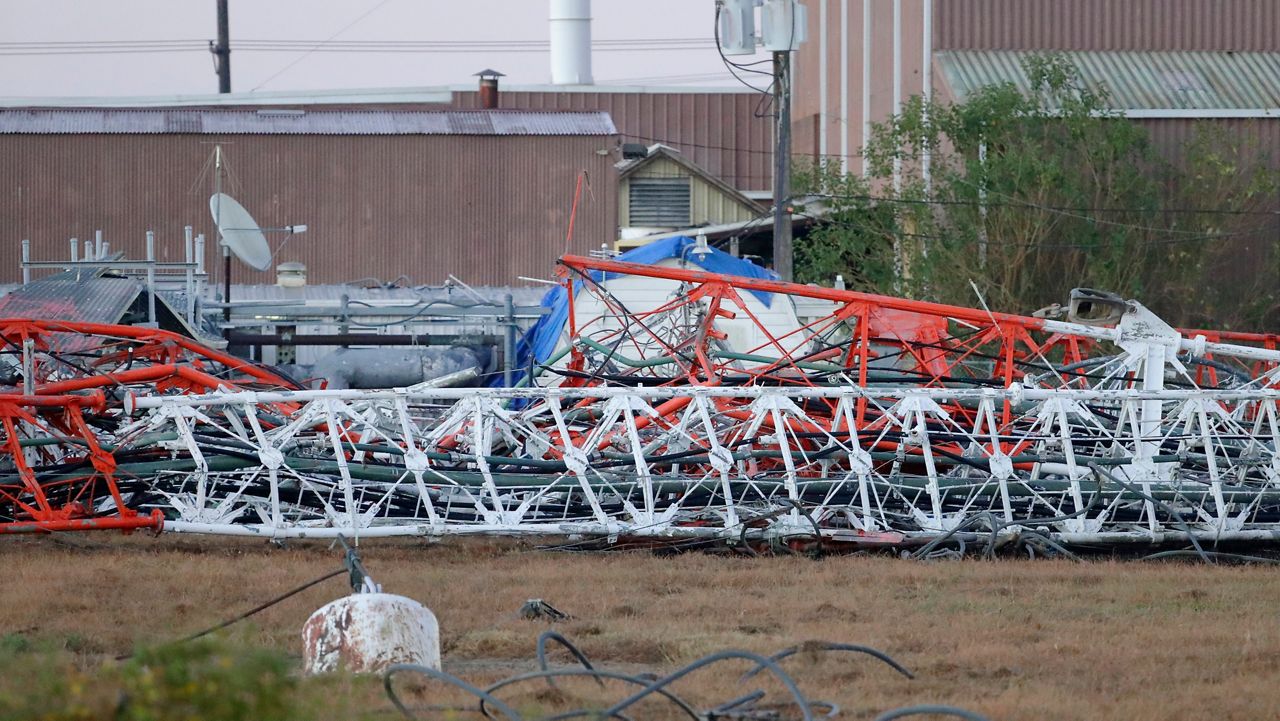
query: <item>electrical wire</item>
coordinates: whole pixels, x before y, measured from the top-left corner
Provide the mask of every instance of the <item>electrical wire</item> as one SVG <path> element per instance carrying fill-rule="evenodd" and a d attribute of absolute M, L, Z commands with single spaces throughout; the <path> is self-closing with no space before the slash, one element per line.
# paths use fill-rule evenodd
<path fill-rule="evenodd" d="M 172 643 L 185 643 L 196 640 L 237 623 L 259 613 L 323 582 L 341 575 L 349 574 L 348 568 L 344 567 L 309 581 L 246 611 L 207 628 L 178 639 Z M 116 660 L 125 660 L 133 656 L 132 652 L 116 657 Z"/>
<path fill-rule="evenodd" d="M 282 39 L 258 39 L 236 40 L 231 43 L 231 50 L 238 52 L 287 52 L 308 51 L 326 53 L 468 53 L 472 52 L 541 53 L 549 50 L 550 42 L 546 40 L 338 40 L 331 38 L 327 40 Z M 207 40 L 199 39 L 149 40 L 0 41 L 0 55 L 61 55 L 184 52 L 208 52 Z M 706 38 L 689 37 L 685 38 L 629 38 L 592 41 L 593 52 L 664 52 L 708 49 L 713 41 Z"/>
<path fill-rule="evenodd" d="M 1263 231 L 1260 227 L 1245 230 L 1170 238 L 1133 238 L 1125 240 L 1123 244 L 1133 244 L 1143 246 L 1164 246 L 1188 243 L 1196 243 L 1255 235 Z M 1033 250 L 1044 249 L 1098 249 L 1107 247 L 1110 243 L 1102 240 L 1092 243 L 1025 242 L 997 239 L 988 239 L 982 242 L 989 247 L 995 246 Z M 955 239 L 937 235 L 907 232 L 895 228 L 871 228 L 872 232 L 889 234 L 901 237 L 940 242 L 954 242 Z M 792 214 L 808 218 L 820 224 L 835 225 L 843 224 L 828 216 L 796 211 Z M 1138 226 L 1132 227 L 1145 230 L 1159 230 Z M 1168 231 L 1172 232 L 1190 232 L 1188 231 Z"/>
<path fill-rule="evenodd" d="M 344 32 L 357 24 L 387 4 L 391 0 L 380 0 L 379 2 L 357 17 L 339 29 L 327 38 L 309 49 L 301 55 L 268 77 L 253 88 L 251 92 L 256 91 L 292 68 Z"/>
<path fill-rule="evenodd" d="M 739 678 L 743 684 L 765 670 L 780 682 L 786 691 L 786 706 L 798 712 L 801 718 L 813 720 L 815 709 L 823 709 L 828 719 L 840 711 L 835 703 L 807 698 L 797 680 L 780 666 L 780 661 L 801 652 L 849 652 L 870 655 L 911 680 L 916 677 L 890 655 L 871 647 L 823 640 L 809 642 L 786 648 L 767 656 L 739 650 L 722 650 L 693 661 L 661 677 L 601 668 L 591 662 L 585 653 L 561 634 L 549 629 L 538 636 L 537 643 L 538 670 L 513 675 L 481 688 L 455 675 L 429 667 L 411 664 L 392 665 L 383 675 L 384 689 L 395 708 L 408 719 L 419 718 L 397 693 L 392 679 L 404 673 L 417 673 L 465 691 L 477 700 L 479 712 L 489 719 L 495 719 L 494 712 L 512 721 L 519 721 L 524 718 L 513 706 L 500 698 L 497 693 L 512 686 L 544 679 L 551 689 L 558 690 L 557 679 L 574 678 L 592 678 L 603 689 L 606 681 L 618 681 L 640 688 L 603 711 L 582 707 L 545 717 L 545 721 L 583 717 L 624 718 L 623 712 L 652 696 L 661 696 L 690 719 L 736 717 L 753 718 L 763 714 L 776 717 L 779 704 L 760 705 L 768 697 L 765 689 L 758 689 L 711 706 L 702 712 L 687 700 L 669 690 L 670 685 L 693 672 L 730 660 L 748 660 L 753 667 Z M 954 707 L 930 705 L 902 707 L 885 712 L 880 718 L 893 719 L 928 713 L 947 714 L 975 721 L 986 721 L 985 717 L 971 711 Z M 553 641 L 567 649 L 580 666 L 555 669 L 550 667 L 545 651 L 548 641 Z"/>
<path fill-rule="evenodd" d="M 1064 214 L 1095 213 L 1124 213 L 1228 215 L 1260 216 L 1275 217 L 1280 216 L 1280 210 L 1263 210 L 1196 208 L 1165 208 L 1053 206 L 1020 201 L 1010 195 L 1008 201 L 994 201 L 914 198 L 888 196 L 869 194 L 834 194 L 813 192 L 804 194 L 803 197 L 916 205 L 1018 208 Z M 1086 215 L 1081 219 L 1094 220 Z M 1164 229 L 1154 228 L 1159 231 Z"/>
<path fill-rule="evenodd" d="M 738 64 L 728 59 L 723 50 L 720 38 L 720 18 L 722 11 L 722 5 L 717 1 L 714 22 L 714 38 L 716 50 L 729 73 L 739 82 L 746 87 L 752 90 L 766 94 L 772 99 L 772 90 L 775 79 L 773 73 L 757 70 L 747 65 Z M 735 68 L 747 72 L 764 75 L 770 78 L 770 84 L 767 89 L 760 88 L 749 83 L 735 72 Z M 755 117 L 763 117 L 757 113 Z"/>

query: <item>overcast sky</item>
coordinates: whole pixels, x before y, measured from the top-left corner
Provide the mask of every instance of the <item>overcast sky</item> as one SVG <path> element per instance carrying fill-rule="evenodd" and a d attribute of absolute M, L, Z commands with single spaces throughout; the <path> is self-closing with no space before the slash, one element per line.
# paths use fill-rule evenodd
<path fill-rule="evenodd" d="M 233 91 L 449 85 L 474 83 L 471 73 L 490 67 L 507 74 L 506 83 L 549 83 L 548 53 L 542 46 L 525 52 L 487 49 L 464 52 L 332 52 L 341 42 L 307 51 L 331 37 L 335 41 L 547 41 L 547 0 L 230 0 Z M 217 92 L 217 81 L 206 43 L 216 36 L 215 0 L 0 0 L 0 96 L 162 95 Z M 697 48 L 692 42 L 661 48 L 595 50 L 593 59 L 596 84 L 733 84 L 712 45 L 714 0 L 594 0 L 593 40 L 598 41 L 642 39 L 705 39 Z M 271 51 L 236 49 L 237 41 L 303 41 L 299 46 Z M 101 45 L 105 42 L 120 43 L 170 41 L 180 49 L 169 52 L 120 52 L 141 49 L 139 45 Z M 64 43 L 35 48 L 14 43 Z"/>

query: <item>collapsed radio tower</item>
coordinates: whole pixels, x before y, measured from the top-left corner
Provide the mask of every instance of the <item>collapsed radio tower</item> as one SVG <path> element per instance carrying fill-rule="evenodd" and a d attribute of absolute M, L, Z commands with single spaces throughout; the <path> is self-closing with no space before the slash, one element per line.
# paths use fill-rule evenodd
<path fill-rule="evenodd" d="M 1175 330 L 1138 303 L 1085 292 L 1076 293 L 1064 320 L 1017 316 L 781 282 L 570 256 L 562 259 L 567 312 L 559 352 L 537 364 L 520 388 L 307 391 L 269 371 L 154 330 L 0 321 L 15 378 L 27 384 L 0 402 L 6 453 L 0 480 L 0 531 L 163 527 L 166 531 L 292 537 L 488 534 L 532 534 L 801 546 L 811 543 L 919 547 L 944 541 L 992 550 L 1023 537 L 1062 547 L 1199 540 L 1274 542 L 1280 535 L 1280 436 L 1276 336 Z M 758 314 L 762 303 L 826 302 L 829 313 L 779 333 Z M 631 312 L 608 289 L 607 277 L 645 278 L 668 299 L 651 310 Z M 744 352 L 741 338 L 762 339 Z"/>

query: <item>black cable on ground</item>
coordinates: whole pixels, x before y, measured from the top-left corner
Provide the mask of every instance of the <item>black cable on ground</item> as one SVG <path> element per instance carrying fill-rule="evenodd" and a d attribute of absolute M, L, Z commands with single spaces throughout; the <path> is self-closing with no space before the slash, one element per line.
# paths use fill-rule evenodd
<path fill-rule="evenodd" d="M 801 503 L 793 499 L 787 498 L 782 498 L 777 501 L 793 508 L 805 517 L 813 527 L 815 544 L 813 555 L 814 560 L 820 559 L 824 554 L 823 541 L 820 526 L 809 510 L 803 507 Z"/>
<path fill-rule="evenodd" d="M 615 704 L 601 713 L 603 718 L 611 718 L 653 693 L 658 692 L 671 683 L 701 668 L 729 659 L 746 659 L 766 668 L 781 681 L 793 698 L 805 721 L 814 721 L 810 703 L 798 687 L 794 679 L 772 660 L 751 652 L 732 650 L 726 650 L 715 653 L 693 662 L 667 676 L 653 682 L 640 691 Z"/>
<path fill-rule="evenodd" d="M 945 715 L 965 719 L 969 721 L 989 721 L 986 717 L 971 711 L 956 707 L 941 705 L 915 705 L 891 710 L 876 717 L 875 721 L 890 721 L 911 716 L 934 715 Z"/>
<path fill-rule="evenodd" d="M 1101 481 L 1101 477 L 1105 477 L 1137 496 L 1154 504 L 1170 515 L 1184 531 L 1199 557 L 1207 564 L 1214 565 L 1214 560 L 1204 550 L 1190 528 L 1179 512 L 1158 499 L 1142 491 L 1131 484 L 1122 481 L 1113 474 L 1109 473 L 1096 463 L 1090 462 L 1088 466 Z"/>
<path fill-rule="evenodd" d="M 1280 559 L 1240 554 L 1211 551 L 1177 550 L 1170 550 L 1144 556 L 1139 560 L 1148 561 L 1184 557 L 1194 557 L 1202 559 L 1207 556 L 1216 560 L 1236 561 L 1242 563 L 1253 563 L 1271 565 L 1280 565 Z"/>
<path fill-rule="evenodd" d="M 415 719 L 414 711 L 401 700 L 392 685 L 392 677 L 403 672 L 415 672 L 463 690 L 479 700 L 479 712 L 489 719 L 497 719 L 490 709 L 509 720 L 522 721 L 523 717 L 509 704 L 497 697 L 497 691 L 525 682 L 545 679 L 552 688 L 557 688 L 554 680 L 560 678 L 592 678 L 604 688 L 604 681 L 619 681 L 641 688 L 606 709 L 577 708 L 540 718 L 544 721 L 557 721 L 580 718 L 627 719 L 623 712 L 651 696 L 660 696 L 678 708 L 683 715 L 696 721 L 706 718 L 734 717 L 753 718 L 767 714 L 770 718 L 778 716 L 779 707 L 794 708 L 803 719 L 814 719 L 816 713 L 828 719 L 839 713 L 840 707 L 832 702 L 808 699 L 800 689 L 796 680 L 782 669 L 778 661 L 806 650 L 849 651 L 867 654 L 885 663 L 909 678 L 914 678 L 911 672 L 885 653 L 865 646 L 824 641 L 817 641 L 786 648 L 767 657 L 746 651 L 726 650 L 714 653 L 685 665 L 665 676 L 621 672 L 593 667 L 585 653 L 558 632 L 546 631 L 538 637 L 538 661 L 541 670 L 513 675 L 481 689 L 447 672 L 413 664 L 396 664 L 384 673 L 384 686 L 393 704 L 406 718 Z M 666 687 L 692 673 L 720 662 L 735 659 L 750 661 L 754 666 L 739 679 L 744 682 L 766 669 L 786 687 L 788 702 L 757 706 L 767 695 L 764 689 L 753 690 L 701 711 Z M 948 706 L 912 706 L 890 711 L 883 718 L 892 719 L 928 713 L 946 714 L 977 721 L 987 721 L 978 714 Z M 555 669 L 547 668 L 546 645 L 552 641 L 564 646 L 584 667 Z"/>
<path fill-rule="evenodd" d="M 593 666 L 585 654 L 564 636 L 553 630 L 548 630 L 540 634 L 537 640 L 536 650 L 538 662 L 541 670 L 545 671 L 550 668 L 546 656 L 546 645 L 548 641 L 554 641 L 566 648 L 586 670 L 595 670 Z M 549 685 L 555 688 L 554 682 L 549 679 Z"/>
<path fill-rule="evenodd" d="M 894 659 L 887 654 L 876 649 L 867 646 L 821 641 L 789 647 L 767 657 L 776 662 L 803 651 L 843 651 L 866 654 L 881 661 L 909 679 L 915 679 L 915 675 Z M 742 675 L 742 680 L 750 679 L 764 669 L 760 665 Z"/>
<path fill-rule="evenodd" d="M 615 671 L 600 669 L 551 669 L 529 672 L 498 681 L 486 688 L 484 692 L 490 695 L 496 691 L 511 685 L 534 679 L 545 678 L 549 681 L 556 677 L 577 677 L 590 676 L 603 684 L 603 679 L 623 681 L 644 688 L 643 695 L 656 694 L 669 700 L 687 714 L 694 721 L 700 721 L 704 718 L 692 705 L 665 688 L 659 688 L 649 691 L 648 687 L 654 683 L 654 679 Z M 584 710 L 565 713 L 549 718 L 566 718 L 592 714 Z M 493 718 L 484 707 L 486 699 L 481 697 L 481 711 L 489 718 Z M 602 713 L 600 718 L 610 718 L 607 714 Z"/>
<path fill-rule="evenodd" d="M 418 664 L 393 664 L 384 673 L 383 680 L 384 688 L 393 705 L 407 718 L 412 719 L 418 718 L 403 703 L 395 692 L 392 681 L 394 676 L 399 673 L 409 671 L 421 674 L 433 679 L 442 681 L 464 690 L 481 700 L 486 701 L 511 721 L 521 721 L 522 717 L 505 703 L 483 690 L 475 687 L 451 674 Z"/>
<path fill-rule="evenodd" d="M 325 581 L 347 573 L 346 567 L 333 571 L 286 592 L 245 612 L 213 626 L 173 641 L 173 643 L 186 643 L 203 637 L 248 618 L 289 598 L 313 587 Z M 135 654 L 132 652 L 116 657 L 116 660 L 126 660 Z"/>

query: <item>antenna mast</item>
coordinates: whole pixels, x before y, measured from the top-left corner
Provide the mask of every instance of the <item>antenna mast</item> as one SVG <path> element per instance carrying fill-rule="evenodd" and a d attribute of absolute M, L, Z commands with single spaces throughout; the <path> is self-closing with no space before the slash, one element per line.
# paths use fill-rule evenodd
<path fill-rule="evenodd" d="M 216 145 L 215 150 L 215 205 L 214 209 L 215 223 L 219 233 L 219 242 L 222 248 L 223 260 L 223 280 L 224 284 L 223 295 L 223 315 L 224 325 L 223 334 L 224 338 L 230 339 L 231 329 L 230 325 L 231 317 L 230 297 L 231 289 L 231 248 L 222 230 L 221 201 L 222 195 L 222 179 L 223 167 L 221 145 Z M 225 6 L 226 0 L 219 0 L 220 4 Z"/>

